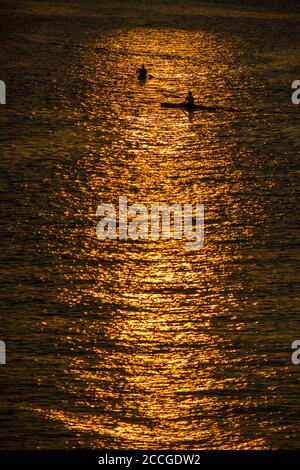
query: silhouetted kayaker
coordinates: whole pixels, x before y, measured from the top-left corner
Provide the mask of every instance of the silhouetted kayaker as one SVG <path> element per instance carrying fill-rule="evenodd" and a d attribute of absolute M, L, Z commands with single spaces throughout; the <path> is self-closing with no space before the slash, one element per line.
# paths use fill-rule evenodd
<path fill-rule="evenodd" d="M 186 97 L 185 104 L 188 106 L 193 107 L 195 103 L 195 101 L 191 91 L 189 91 L 187 96 Z"/>
<path fill-rule="evenodd" d="M 141 80 L 145 80 L 147 76 L 147 70 L 144 65 L 143 63 L 142 66 L 140 70 L 139 69 L 139 74 L 138 78 Z"/>

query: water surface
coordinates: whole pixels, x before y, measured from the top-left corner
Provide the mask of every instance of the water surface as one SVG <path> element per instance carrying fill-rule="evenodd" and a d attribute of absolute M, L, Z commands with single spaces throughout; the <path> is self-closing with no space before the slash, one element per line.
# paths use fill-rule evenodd
<path fill-rule="evenodd" d="M 291 82 L 297 78 L 299 59 L 299 14 L 297 2 L 265 2 L 125 2 L 73 2 L 4 2 L 1 78 L 7 82 L 8 104 L 0 109 L 1 132 L 1 297 L 0 338 L 8 344 L 7 366 L 1 366 L 1 449 L 103 448 L 118 449 L 259 449 L 299 447 L 299 369 L 291 364 L 291 342 L 299 337 L 297 283 L 299 111 L 291 102 Z M 103 202 L 118 203 L 119 196 L 127 196 L 130 203 L 205 203 L 205 246 L 199 251 L 186 251 L 183 241 L 99 241 L 96 236 L 96 207 Z M 214 113 L 161 109 L 161 101 L 181 101 L 190 88 L 199 102 L 223 107 Z M 144 84 L 136 82 L 136 69 L 144 62 L 155 77 Z"/>

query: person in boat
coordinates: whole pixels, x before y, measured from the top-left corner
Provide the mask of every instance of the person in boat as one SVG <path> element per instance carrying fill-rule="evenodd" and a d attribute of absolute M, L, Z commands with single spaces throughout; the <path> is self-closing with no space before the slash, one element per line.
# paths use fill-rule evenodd
<path fill-rule="evenodd" d="M 145 80 L 147 77 L 147 70 L 144 65 L 143 63 L 141 69 L 139 69 L 139 77 L 138 75 L 139 80 Z"/>
<path fill-rule="evenodd" d="M 189 91 L 184 104 L 191 108 L 194 107 L 195 103 L 195 101 L 193 95 L 191 91 Z"/>

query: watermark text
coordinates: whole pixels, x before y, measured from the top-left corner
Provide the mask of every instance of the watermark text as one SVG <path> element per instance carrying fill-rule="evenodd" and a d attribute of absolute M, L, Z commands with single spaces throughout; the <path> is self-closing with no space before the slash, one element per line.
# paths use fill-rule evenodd
<path fill-rule="evenodd" d="M 293 91 L 294 90 L 291 97 L 291 100 L 294 105 L 299 105 L 300 103 L 300 80 L 294 80 L 291 87 Z"/>
<path fill-rule="evenodd" d="M 0 365 L 2 365 L 6 364 L 6 346 L 5 342 L 0 340 Z"/>
<path fill-rule="evenodd" d="M 4 81 L 0 80 L 0 104 L 5 105 L 6 103 L 6 86 Z"/>
<path fill-rule="evenodd" d="M 181 204 L 179 203 L 171 205 L 164 203 L 152 203 L 149 211 L 146 204 L 136 203 L 129 206 L 127 196 L 121 196 L 119 199 L 119 207 L 117 208 L 112 204 L 104 203 L 98 206 L 96 213 L 97 216 L 102 217 L 96 228 L 97 236 L 99 240 L 109 239 L 114 240 L 125 240 L 129 239 L 134 240 L 168 240 L 172 238 L 176 240 L 186 239 L 185 248 L 188 250 L 196 250 L 204 246 L 204 204 L 196 204 L 194 208 L 192 204 Z"/>

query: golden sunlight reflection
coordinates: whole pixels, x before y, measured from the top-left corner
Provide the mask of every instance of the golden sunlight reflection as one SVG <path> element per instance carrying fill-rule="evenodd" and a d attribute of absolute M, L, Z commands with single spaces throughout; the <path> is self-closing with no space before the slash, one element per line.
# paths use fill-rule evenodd
<path fill-rule="evenodd" d="M 81 98 L 76 115 L 78 132 L 83 143 L 77 165 L 62 186 L 60 195 L 72 229 L 68 231 L 62 226 L 60 235 L 63 245 L 56 255 L 60 260 L 60 274 L 68 286 L 60 289 L 60 301 L 69 313 L 61 325 L 69 350 L 65 371 L 66 380 L 56 384 L 58 390 L 65 391 L 76 408 L 76 413 L 57 407 L 35 411 L 61 423 L 65 428 L 83 436 L 86 432 L 95 436 L 94 447 L 141 448 L 265 448 L 265 441 L 254 433 L 247 441 L 242 437 L 245 421 L 238 414 L 237 405 L 251 408 L 251 401 L 247 393 L 247 366 L 238 355 L 239 341 L 238 330 L 243 328 L 240 312 L 239 295 L 245 284 L 241 264 L 253 235 L 252 223 L 240 223 L 244 217 L 256 217 L 258 207 L 242 207 L 243 194 L 247 189 L 242 171 L 234 167 L 235 150 L 231 138 L 236 126 L 235 116 L 225 111 L 217 113 L 187 113 L 179 109 L 161 110 L 160 101 L 181 101 L 191 87 L 200 103 L 230 104 L 234 100 L 223 81 L 229 80 L 231 66 L 238 54 L 233 52 L 233 45 L 209 33 L 196 33 L 185 31 L 137 30 L 117 33 L 114 37 L 98 42 L 108 52 L 99 57 L 98 44 L 91 45 L 90 52 L 83 50 L 81 80 L 87 82 L 87 90 Z M 96 237 L 96 208 L 102 202 L 116 203 L 121 195 L 128 196 L 129 203 L 205 203 L 205 247 L 197 252 L 187 252 L 182 241 L 99 241 Z M 143 62 L 147 63 L 154 78 L 142 85 L 136 81 L 136 69 Z M 44 327 L 55 327 L 55 318 L 50 318 Z M 242 239 L 242 245 L 232 243 Z M 219 97 L 214 93 L 218 85 Z"/>

